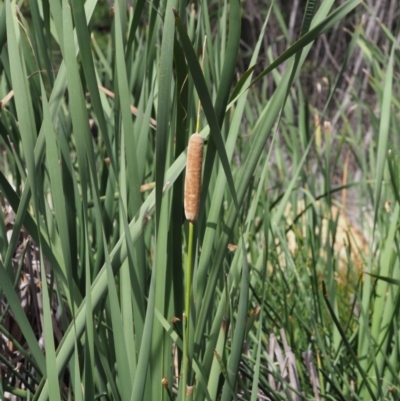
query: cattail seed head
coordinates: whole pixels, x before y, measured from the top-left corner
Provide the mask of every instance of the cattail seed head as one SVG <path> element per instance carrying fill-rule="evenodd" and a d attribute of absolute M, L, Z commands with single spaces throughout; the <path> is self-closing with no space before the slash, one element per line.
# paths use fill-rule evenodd
<path fill-rule="evenodd" d="M 191 222 L 194 222 L 197 218 L 199 210 L 200 200 L 201 179 L 204 139 L 197 133 L 191 135 L 189 141 L 186 168 L 185 188 L 184 201 L 184 206 L 186 219 Z"/>

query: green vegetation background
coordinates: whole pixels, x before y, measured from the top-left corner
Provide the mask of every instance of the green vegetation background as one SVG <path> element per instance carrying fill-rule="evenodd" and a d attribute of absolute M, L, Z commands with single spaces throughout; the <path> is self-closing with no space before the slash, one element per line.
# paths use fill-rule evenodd
<path fill-rule="evenodd" d="M 66 0 L 1 1 L 0 5 L 0 147 L 2 154 L 0 165 L 0 399 L 61 400 L 399 400 L 399 287 L 400 281 L 399 226 L 400 10 L 397 0 L 297 1 L 217 1 L 189 3 L 181 0 L 117 2 Z M 183 205 L 186 150 L 189 136 L 198 130 L 205 140 L 199 219 L 192 225 L 184 220 Z"/>

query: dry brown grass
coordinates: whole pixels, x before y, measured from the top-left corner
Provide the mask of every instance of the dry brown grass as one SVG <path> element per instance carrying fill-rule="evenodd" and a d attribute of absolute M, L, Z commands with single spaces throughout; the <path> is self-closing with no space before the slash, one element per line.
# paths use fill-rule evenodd
<path fill-rule="evenodd" d="M 323 260 L 327 260 L 328 251 L 324 246 L 327 242 L 328 236 L 330 236 L 328 243 L 333 244 L 332 249 L 332 254 L 336 261 L 336 279 L 339 284 L 344 284 L 345 280 L 349 273 L 349 267 L 351 263 L 354 275 L 359 276 L 365 269 L 365 263 L 369 254 L 369 247 L 366 235 L 354 224 L 344 210 L 341 210 L 338 206 L 332 205 L 330 208 L 320 202 L 316 202 L 315 206 L 319 215 L 321 220 L 321 224 L 315 228 L 315 235 L 320 238 L 321 245 L 319 253 L 319 257 Z M 288 249 L 293 256 L 299 251 L 299 243 L 305 241 L 310 232 L 307 232 L 311 226 L 307 221 L 307 217 L 304 201 L 299 201 L 297 205 L 296 216 L 294 216 L 293 208 L 293 204 L 288 204 L 285 211 L 286 224 L 291 228 L 287 233 Z M 293 226 L 294 218 L 301 216 Z"/>

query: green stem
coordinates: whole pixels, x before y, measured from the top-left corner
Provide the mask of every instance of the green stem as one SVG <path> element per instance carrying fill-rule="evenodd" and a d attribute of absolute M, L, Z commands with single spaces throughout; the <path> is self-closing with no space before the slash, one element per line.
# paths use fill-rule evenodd
<path fill-rule="evenodd" d="M 185 315 L 184 319 L 185 329 L 184 338 L 183 361 L 183 378 L 182 395 L 181 399 L 184 401 L 186 400 L 186 392 L 187 384 L 188 380 L 189 370 L 191 366 L 191 361 L 189 357 L 189 339 L 190 317 L 190 300 L 192 280 L 193 243 L 194 231 L 194 225 L 190 221 L 189 226 L 189 238 L 188 249 L 187 268 L 185 277 L 186 281 L 185 286 Z"/>

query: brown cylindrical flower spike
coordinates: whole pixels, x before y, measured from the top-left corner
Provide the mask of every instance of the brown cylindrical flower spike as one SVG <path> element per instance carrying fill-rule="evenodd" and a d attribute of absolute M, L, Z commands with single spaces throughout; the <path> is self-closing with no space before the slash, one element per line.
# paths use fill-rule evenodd
<path fill-rule="evenodd" d="M 200 200 L 201 178 L 204 140 L 197 132 L 191 135 L 189 141 L 186 168 L 185 188 L 184 201 L 185 215 L 187 220 L 193 223 L 197 218 L 199 210 Z"/>

